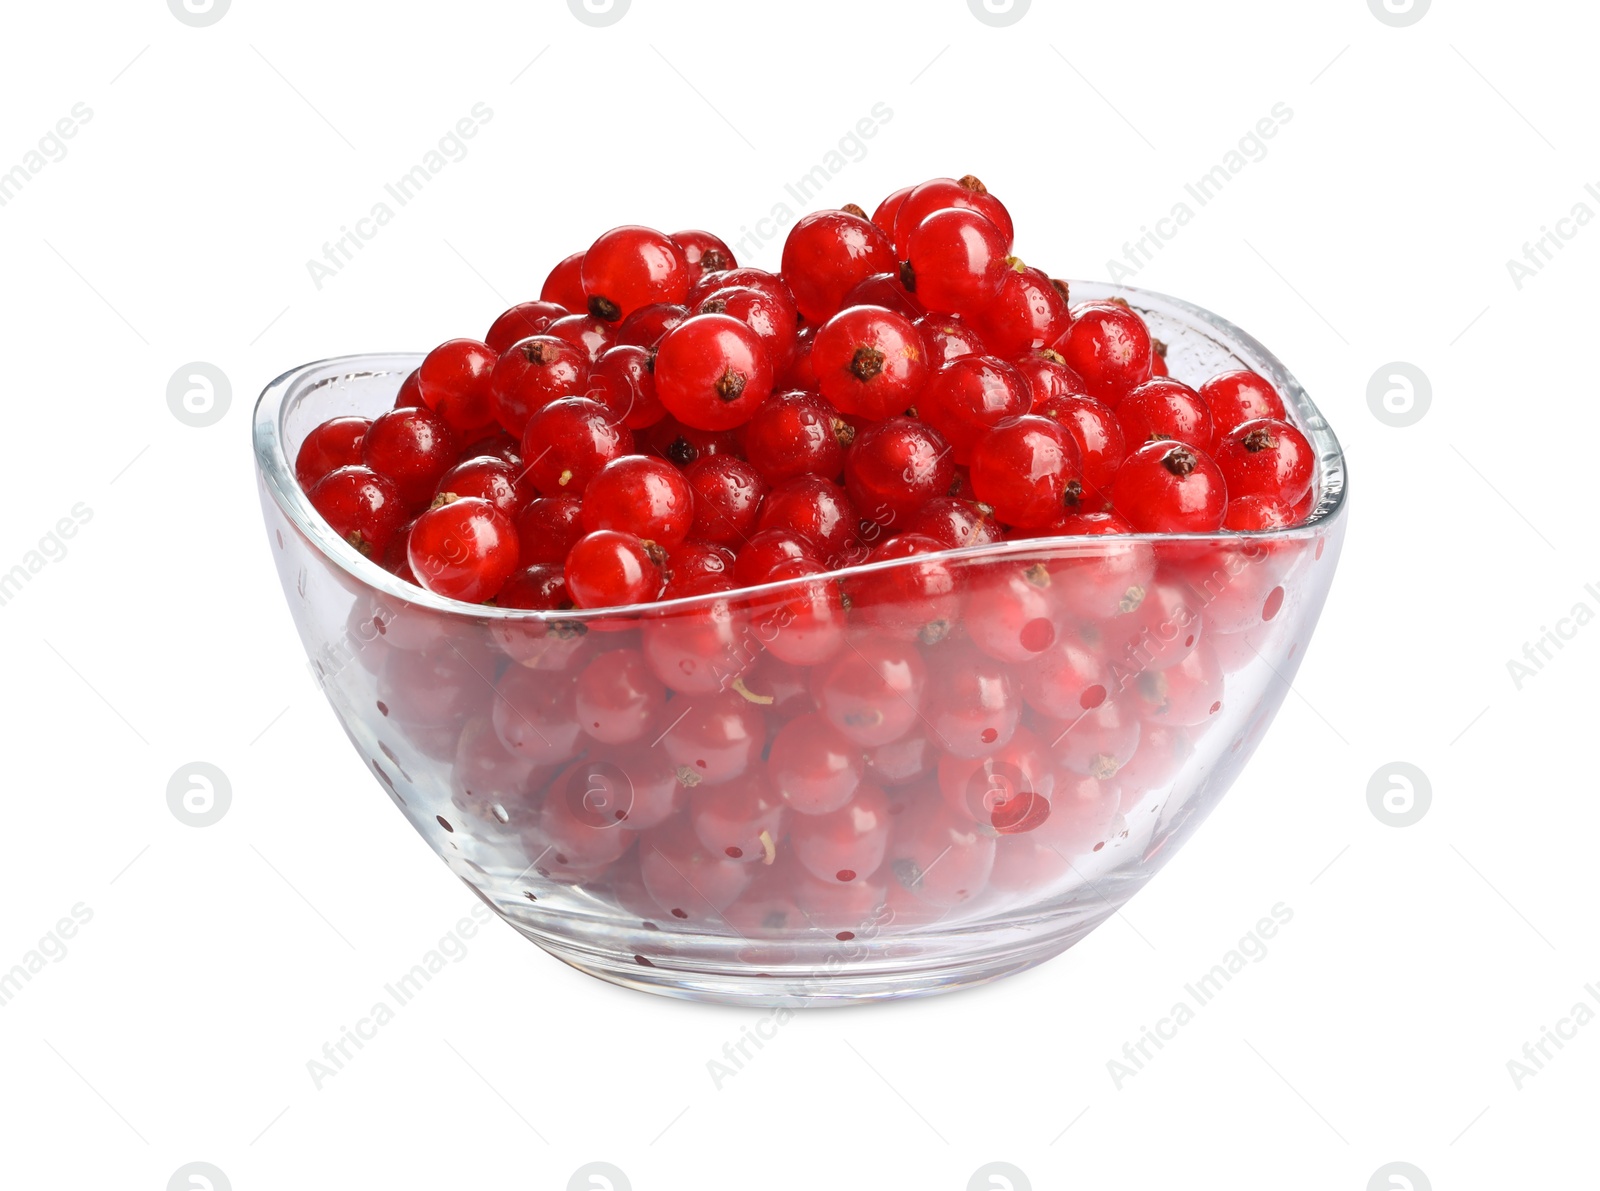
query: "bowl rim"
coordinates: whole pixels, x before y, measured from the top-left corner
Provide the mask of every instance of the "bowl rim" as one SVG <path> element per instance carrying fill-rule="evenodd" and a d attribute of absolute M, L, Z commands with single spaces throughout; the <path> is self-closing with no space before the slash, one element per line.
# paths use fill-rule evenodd
<path fill-rule="evenodd" d="M 1248 367 L 1271 381 L 1293 413 L 1293 421 L 1310 440 L 1318 459 L 1318 497 L 1309 517 L 1295 526 L 1257 531 L 1046 536 L 955 548 L 930 554 L 860 563 L 807 576 L 664 601 L 596 609 L 526 610 L 465 603 L 429 592 L 397 577 L 339 537 L 315 511 L 294 476 L 293 462 L 287 455 L 282 422 L 289 400 L 313 388 L 355 377 L 403 376 L 425 356 L 425 352 L 360 353 L 326 358 L 296 366 L 276 377 L 263 390 L 254 406 L 252 435 L 259 480 L 301 535 L 353 579 L 409 606 L 483 622 L 565 622 L 652 617 L 791 592 L 819 580 L 838 581 L 938 559 L 955 562 L 1069 553 L 1095 554 L 1124 543 L 1184 542 L 1223 545 L 1301 540 L 1322 532 L 1345 514 L 1348 484 L 1347 467 L 1339 440 L 1301 384 L 1264 345 L 1232 322 L 1190 302 L 1142 288 L 1097 281 L 1067 281 L 1074 303 L 1122 298 L 1138 311 L 1158 312 L 1196 325 Z"/>

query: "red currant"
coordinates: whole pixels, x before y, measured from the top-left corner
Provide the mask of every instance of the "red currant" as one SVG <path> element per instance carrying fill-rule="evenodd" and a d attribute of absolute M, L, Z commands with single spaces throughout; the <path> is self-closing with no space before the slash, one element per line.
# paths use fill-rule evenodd
<path fill-rule="evenodd" d="M 897 268 L 897 260 L 891 240 L 867 218 L 842 210 L 812 212 L 798 220 L 788 234 L 782 252 L 781 271 L 794 296 L 797 309 L 811 323 L 823 323 L 841 308 L 845 294 L 866 277 Z"/>
<path fill-rule="evenodd" d="M 659 422 L 666 414 L 656 394 L 653 370 L 654 350 L 634 345 L 620 344 L 605 351 L 592 367 L 585 395 L 606 405 L 629 430 L 644 429 Z"/>
<path fill-rule="evenodd" d="M 908 259 L 912 233 L 929 217 L 942 209 L 956 208 L 974 211 L 983 216 L 998 229 L 1003 247 L 1002 256 L 1009 254 L 1014 233 L 1012 219 L 1003 204 L 991 194 L 980 180 L 970 174 L 959 179 L 943 178 L 933 179 L 910 189 L 894 213 L 894 245 L 901 259 Z"/>
<path fill-rule="evenodd" d="M 955 467 L 952 449 L 943 436 L 927 424 L 911 418 L 899 417 L 872 424 L 857 436 L 845 457 L 845 487 L 860 514 L 882 526 L 900 528 L 912 519 L 929 501 L 943 496 L 949 490 Z"/>
<path fill-rule="evenodd" d="M 1128 456 L 1113 481 L 1110 497 L 1117 512 L 1139 533 L 1212 533 L 1221 527 L 1228 496 L 1223 474 L 1208 455 L 1183 443 L 1159 441 L 1144 445 Z"/>
<path fill-rule="evenodd" d="M 1130 391 L 1118 404 L 1114 412 L 1129 447 L 1138 447 L 1148 442 L 1166 439 L 1185 443 L 1202 451 L 1210 452 L 1213 439 L 1213 426 L 1210 412 L 1200 395 L 1188 386 L 1170 378 L 1153 378 Z"/>
<path fill-rule="evenodd" d="M 995 837 L 983 833 L 967 814 L 953 813 L 935 791 L 932 797 L 917 800 L 896 822 L 888 853 L 891 870 L 900 885 L 924 903 L 949 908 L 972 901 L 984 892 L 994 865 Z"/>
<path fill-rule="evenodd" d="M 823 717 L 844 735 L 859 745 L 871 747 L 897 740 L 918 722 L 928 679 L 926 667 L 916 644 L 866 637 L 841 653 L 831 665 L 819 666 L 812 670 L 812 692 Z"/>
<path fill-rule="evenodd" d="M 671 550 L 687 537 L 695 516 L 693 487 L 683 473 L 666 461 L 640 455 L 628 455 L 610 460 L 591 478 L 583 496 L 582 523 L 586 531 L 622 530 Z"/>
<path fill-rule="evenodd" d="M 847 804 L 826 813 L 801 815 L 791 823 L 789 840 L 797 861 L 818 881 L 846 883 L 863 881 L 878 871 L 887 852 L 891 819 L 888 799 L 881 789 L 861 784 Z"/>
<path fill-rule="evenodd" d="M 1282 399 L 1270 383 L 1253 371 L 1239 370 L 1220 374 L 1207 381 L 1199 390 L 1211 413 L 1217 436 L 1225 435 L 1244 422 L 1266 417 L 1287 422 L 1287 414 Z"/>
<path fill-rule="evenodd" d="M 362 460 L 362 442 L 371 423 L 369 419 L 348 416 L 329 419 L 316 427 L 306 436 L 296 456 L 295 473 L 297 482 L 307 493 L 322 477 L 339 468 L 361 464 Z"/>
<path fill-rule="evenodd" d="M 551 323 L 568 315 L 569 311 L 563 306 L 553 302 L 538 300 L 518 304 L 507 310 L 497 318 L 484 338 L 484 342 L 497 357 L 520 340 L 544 333 Z"/>
<path fill-rule="evenodd" d="M 822 395 L 841 412 L 880 420 L 911 408 L 931 374 L 926 348 L 916 327 L 903 316 L 881 307 L 859 306 L 839 311 L 818 329 L 812 348 L 812 363 Z"/>
<path fill-rule="evenodd" d="M 579 252 L 562 259 L 552 270 L 541 287 L 540 299 L 560 306 L 567 312 L 580 312 L 587 309 L 587 299 L 582 286 L 581 272 L 585 253 Z"/>
<path fill-rule="evenodd" d="M 864 574 L 851 580 L 848 587 L 853 615 L 890 638 L 934 644 L 946 638 L 959 623 L 963 597 L 955 571 L 940 558 L 924 557 L 941 553 L 947 547 L 935 539 L 907 533 L 888 538 L 872 551 L 867 561 L 875 563 L 916 558 L 920 560 Z"/>
<path fill-rule="evenodd" d="M 726 243 L 711 233 L 703 230 L 686 230 L 673 233 L 670 238 L 681 250 L 690 273 L 691 285 L 698 283 L 703 275 L 719 273 L 737 268 L 737 263 L 731 250 Z"/>
<path fill-rule="evenodd" d="M 1071 310 L 1072 321 L 1065 333 L 1051 347 L 1082 380 L 1086 393 L 1114 408 L 1126 393 L 1150 378 L 1152 352 L 1150 335 L 1142 319 L 1129 307 L 1111 302 L 1083 303 Z"/>
<path fill-rule="evenodd" d="M 583 534 L 581 523 L 581 503 L 574 495 L 535 499 L 530 502 L 516 515 L 515 522 L 520 548 L 520 565 L 526 567 L 536 564 L 562 564 L 572 546 Z"/>
<path fill-rule="evenodd" d="M 675 764 L 682 769 L 681 779 L 688 786 L 717 785 L 737 779 L 759 764 L 766 738 L 765 725 L 759 708 L 733 689 L 694 698 L 680 712 L 674 700 L 665 713 L 672 725 L 662 738 L 662 745 Z"/>
<path fill-rule="evenodd" d="M 508 517 L 488 501 L 472 496 L 440 503 L 419 516 L 410 533 L 407 558 L 421 586 L 439 595 L 473 604 L 492 599 L 517 567 L 520 550 L 513 525 Z"/>
<path fill-rule="evenodd" d="M 807 558 L 781 560 L 771 565 L 758 582 L 781 583 L 785 585 L 777 594 L 764 598 L 754 618 L 757 633 L 771 655 L 784 662 L 799 666 L 814 666 L 836 655 L 845 643 L 845 610 L 839 584 L 827 576 L 827 568 Z M 779 535 L 786 531 L 767 531 Z"/>
<path fill-rule="evenodd" d="M 1054 281 L 1039 269 L 1015 266 L 1006 272 L 998 293 L 991 304 L 980 309 L 974 316 L 986 343 L 995 355 L 1015 357 L 1052 344 L 1064 333 L 1070 320 L 1065 283 Z"/>
<path fill-rule="evenodd" d="M 727 430 L 743 424 L 771 392 L 773 375 L 772 363 L 760 336 L 743 322 L 726 314 L 705 314 L 692 317 L 665 335 L 656 352 L 655 375 L 658 398 L 670 413 L 687 426 L 705 430 Z"/>
<path fill-rule="evenodd" d="M 619 745 L 639 740 L 659 722 L 666 700 L 665 688 L 650 670 L 641 651 L 630 648 L 619 648 L 596 654 L 579 675 L 575 690 L 575 711 L 585 733 L 602 744 Z"/>
<path fill-rule="evenodd" d="M 757 333 L 766 347 L 768 357 L 775 369 L 785 367 L 794 350 L 799 316 L 791 303 L 770 291 L 748 286 L 727 286 L 713 291 L 696 305 L 695 314 L 714 313 L 726 314 L 744 323 Z"/>
<path fill-rule="evenodd" d="M 754 467 L 769 484 L 777 484 L 801 475 L 814 474 L 833 480 L 841 473 L 845 447 L 854 440 L 855 430 L 839 417 L 838 413 L 813 393 L 791 391 L 772 394 L 753 414 L 740 431 L 742 446 Z"/>
<path fill-rule="evenodd" d="M 816 548 L 809 539 L 787 529 L 773 529 L 756 532 L 737 553 L 734 570 L 735 581 L 743 586 L 756 586 L 772 581 L 774 569 L 783 564 L 802 562 L 813 564 L 821 571 L 825 569 Z"/>
<path fill-rule="evenodd" d="M 905 525 L 905 532 L 934 539 L 947 549 L 993 544 L 1002 540 L 1001 530 L 992 513 L 972 500 L 952 497 L 939 497 L 924 503 Z"/>
<path fill-rule="evenodd" d="M 655 600 L 663 583 L 662 567 L 666 556 L 659 545 L 645 542 L 632 533 L 601 529 L 587 534 L 574 544 L 566 558 L 564 575 L 570 599 L 580 608 L 621 607 Z"/>
<path fill-rule="evenodd" d="M 362 458 L 366 466 L 391 480 L 399 491 L 401 503 L 409 509 L 418 510 L 432 502 L 439 480 L 455 464 L 457 456 L 455 436 L 443 419 L 425 408 L 407 407 L 388 411 L 374 420 L 363 439 Z"/>
<path fill-rule="evenodd" d="M 668 413 L 648 428 L 642 436 L 641 443 L 648 451 L 675 464 L 680 468 L 685 468 L 700 458 L 722 454 L 741 455 L 739 436 L 734 430 L 707 431 L 686 426 Z"/>
<path fill-rule="evenodd" d="M 689 539 L 669 553 L 666 565 L 667 579 L 662 598 L 667 600 L 732 591 L 735 585 L 732 578 L 734 556 L 731 549 L 708 541 Z"/>
<path fill-rule="evenodd" d="M 1300 500 L 1311 486 L 1315 471 L 1315 455 L 1309 442 L 1299 430 L 1285 422 L 1263 418 L 1242 423 L 1220 438 L 1216 461 L 1223 474 L 1230 498 L 1253 496 L 1275 497 L 1291 505 Z"/>
<path fill-rule="evenodd" d="M 775 857 L 777 841 L 784 833 L 786 805 L 773 791 L 763 774 L 755 770 L 737 782 L 714 786 L 701 786 L 691 790 L 689 798 L 689 817 L 698 838 L 709 850 L 748 864 L 769 863 Z"/>
<path fill-rule="evenodd" d="M 926 217 L 910 234 L 906 253 L 918 299 L 930 310 L 969 314 L 996 300 L 1009 269 L 1009 240 L 988 218 L 971 209 L 945 208 Z M 901 208 L 900 221 L 906 216 L 906 208 Z"/>
<path fill-rule="evenodd" d="M 891 310 L 910 320 L 918 320 L 927 313 L 923 306 L 901 281 L 898 271 L 873 274 L 861 280 L 842 298 L 840 310 L 860 305 L 877 306 Z"/>
<path fill-rule="evenodd" d="M 952 443 L 956 463 L 964 465 L 969 462 L 974 443 L 990 427 L 1004 419 L 1025 414 L 1030 407 L 1030 397 L 1026 383 L 1017 369 L 1001 360 L 987 356 L 966 356 L 945 365 L 934 374 L 917 403 L 918 415 Z"/>
<path fill-rule="evenodd" d="M 555 336 L 539 335 L 519 341 L 501 356 L 492 373 L 490 391 L 495 417 L 507 431 L 520 438 L 530 417 L 550 402 L 564 396 L 580 395 L 586 390 L 590 367 L 585 351 Z"/>
<path fill-rule="evenodd" d="M 653 303 L 683 303 L 689 292 L 692 273 L 683 251 L 671 238 L 652 229 L 632 225 L 615 228 L 601 235 L 583 256 L 580 276 L 586 300 L 586 309 L 596 317 L 614 324 L 640 307 Z"/>
<path fill-rule="evenodd" d="M 1085 503 L 1103 503 L 1116 472 L 1127 453 L 1117 415 L 1108 407 L 1092 398 L 1077 394 L 1047 397 L 1035 403 L 1032 413 L 1055 420 L 1071 434 L 1079 449 L 1082 466 Z"/>
<path fill-rule="evenodd" d="M 785 529 L 801 536 L 811 543 L 824 563 L 831 567 L 846 565 L 861 549 L 858 533 L 859 516 L 847 493 L 832 481 L 816 476 L 801 476 L 772 490 L 763 505 L 758 524 L 760 530 Z"/>
<path fill-rule="evenodd" d="M 694 518 L 692 530 L 695 537 L 708 542 L 737 547 L 745 542 L 755 531 L 761 503 L 767 491 L 767 484 L 761 475 L 751 464 L 730 455 L 713 455 L 697 460 L 684 471 L 694 494 Z"/>
<path fill-rule="evenodd" d="M 1020 528 L 1041 528 L 1054 524 L 1065 512 L 1076 511 L 1084 499 L 1081 457 L 1075 440 L 1064 427 L 1049 418 L 1026 415 L 1001 421 L 984 433 L 973 449 L 970 472 L 976 498 L 993 508 L 998 521 Z"/>
<path fill-rule="evenodd" d="M 407 517 L 397 487 L 392 480 L 366 466 L 352 465 L 334 469 L 318 480 L 308 494 L 310 503 L 339 536 L 365 555 L 381 558 Z"/>
<path fill-rule="evenodd" d="M 863 776 L 864 764 L 861 747 L 836 729 L 821 715 L 807 714 L 791 720 L 781 728 L 771 746 L 766 768 L 773 786 L 789 805 L 804 815 L 823 815 L 845 806 L 856 792 Z"/>
<path fill-rule="evenodd" d="M 556 320 L 550 324 L 543 334 L 570 344 L 582 352 L 587 363 L 592 365 L 614 340 L 615 332 L 613 325 L 587 314 L 575 314 Z"/>
<path fill-rule="evenodd" d="M 1258 532 L 1291 526 L 1300 519 L 1295 508 L 1289 503 L 1276 496 L 1262 495 L 1230 497 L 1222 528 L 1239 532 Z"/>
<path fill-rule="evenodd" d="M 628 345 L 653 349 L 667 332 L 683 322 L 691 315 L 687 306 L 668 303 L 654 303 L 639 308 L 618 324 L 612 338 L 613 345 Z"/>
<path fill-rule="evenodd" d="M 1084 395 L 1086 391 L 1082 378 L 1066 365 L 1062 357 L 1051 348 L 1026 353 L 1015 363 L 1027 383 L 1033 400 L 1034 412 L 1041 412 L 1039 407 L 1053 398 Z"/>
<path fill-rule="evenodd" d="M 900 188 L 883 199 L 872 215 L 872 222 L 893 241 L 895 232 L 895 222 L 900 208 L 908 196 L 917 187 L 913 185 Z"/>
<path fill-rule="evenodd" d="M 962 357 L 986 355 L 987 350 L 979 333 L 957 315 L 930 313 L 917 318 L 915 325 L 922 335 L 931 365 L 936 368 Z"/>
<path fill-rule="evenodd" d="M 470 457 L 446 473 L 439 482 L 435 496 L 474 497 L 486 500 L 508 517 L 513 517 L 524 503 L 533 495 L 526 484 L 519 485 L 520 473 L 518 468 L 501 460 L 488 457 Z"/>

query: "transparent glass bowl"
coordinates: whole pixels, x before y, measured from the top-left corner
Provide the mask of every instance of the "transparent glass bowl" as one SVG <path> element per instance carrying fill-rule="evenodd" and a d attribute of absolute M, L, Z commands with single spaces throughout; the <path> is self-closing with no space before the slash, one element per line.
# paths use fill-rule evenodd
<path fill-rule="evenodd" d="M 1037 965 L 1082 938 L 1143 886 L 1214 806 L 1259 744 L 1298 668 L 1332 580 L 1344 529 L 1345 470 L 1337 439 L 1284 365 L 1238 328 L 1188 303 L 1129 287 L 1073 282 L 1074 298 L 1125 297 L 1167 345 L 1171 374 L 1195 383 L 1227 368 L 1250 367 L 1274 383 L 1319 455 L 1318 498 L 1307 524 L 1249 535 L 1105 536 L 1020 541 L 948 552 L 956 591 L 933 605 L 896 595 L 911 559 L 848 568 L 833 575 L 849 597 L 842 627 L 809 617 L 812 579 L 632 609 L 552 614 L 462 605 L 413 588 L 357 553 L 319 518 L 294 480 L 292 463 L 305 434 L 330 416 L 383 412 L 421 356 L 381 353 L 306 364 L 273 381 L 258 401 L 253 432 L 268 539 L 300 637 L 335 715 L 390 799 L 458 876 L 513 926 L 564 962 L 619 985 L 693 999 L 762 1006 L 836 1004 L 953 990 Z M 830 815 L 800 814 L 778 787 L 833 804 L 843 792 L 850 800 Z"/>

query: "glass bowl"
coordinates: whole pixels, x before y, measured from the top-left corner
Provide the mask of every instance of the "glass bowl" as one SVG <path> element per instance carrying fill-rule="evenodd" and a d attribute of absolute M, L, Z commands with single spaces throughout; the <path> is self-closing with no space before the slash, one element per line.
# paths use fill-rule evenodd
<path fill-rule="evenodd" d="M 385 411 L 419 354 L 357 355 L 301 366 L 269 384 L 255 408 L 254 441 L 268 539 L 296 627 L 330 705 L 384 792 L 451 869 L 506 921 L 560 960 L 618 985 L 692 999 L 761 1006 L 838 1004 L 951 991 L 1036 965 L 1084 938 L 1148 881 L 1216 804 L 1259 744 L 1299 666 L 1332 580 L 1345 524 L 1345 472 L 1338 441 L 1286 367 L 1243 331 L 1194 305 L 1139 289 L 1073 282 L 1074 299 L 1123 297 L 1167 346 L 1170 373 L 1195 384 L 1226 368 L 1251 367 L 1274 384 L 1319 456 L 1315 506 L 1306 524 L 1252 534 L 1062 537 L 956 549 L 938 557 L 955 581 L 947 595 L 918 601 L 902 594 L 927 556 L 845 568 L 832 575 L 635 608 L 544 613 L 459 604 L 412 587 L 361 555 L 321 521 L 294 480 L 292 463 L 305 434 L 328 417 Z"/>

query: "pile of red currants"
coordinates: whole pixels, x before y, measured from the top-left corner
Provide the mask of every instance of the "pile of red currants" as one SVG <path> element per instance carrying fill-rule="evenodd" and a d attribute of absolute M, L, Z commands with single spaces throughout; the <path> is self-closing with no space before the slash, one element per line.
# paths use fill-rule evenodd
<path fill-rule="evenodd" d="M 430 613 L 378 599 L 353 611 L 385 637 L 375 670 L 378 712 L 448 767 L 454 805 L 437 822 L 454 839 L 509 840 L 540 878 L 584 886 L 641 918 L 751 932 L 820 929 L 847 939 L 886 905 L 902 923 L 927 922 L 985 895 L 1035 900 L 1110 838 L 1119 815 L 1173 778 L 1222 707 L 1227 677 L 1257 656 L 1257 632 L 1281 609 L 1295 543 L 1129 537 L 1278 529 L 1302 522 L 1315 504 L 1317 458 L 1272 385 L 1252 371 L 1230 371 L 1193 387 L 1167 375 L 1164 347 L 1125 301 L 1069 303 L 1067 285 L 1016 259 L 1007 209 L 973 177 L 936 179 L 892 193 L 870 218 L 853 205 L 800 218 L 785 241 L 780 273 L 745 267 L 711 234 L 618 227 L 554 267 L 538 299 L 506 310 L 481 340 L 453 339 L 430 352 L 380 417 L 334 417 L 306 436 L 294 469 L 313 506 L 343 539 L 398 577 L 452 600 L 557 614 L 426 627 Z M 994 558 L 949 552 L 992 544 Z"/>
<path fill-rule="evenodd" d="M 855 206 L 804 216 L 787 236 L 779 274 L 738 266 L 726 245 L 711 234 L 618 227 L 555 266 L 538 299 L 505 311 L 482 340 L 454 339 L 435 348 L 402 386 L 395 408 L 375 419 L 335 418 L 314 429 L 300 449 L 295 472 L 315 508 L 343 538 L 399 576 L 447 598 L 522 609 L 605 608 L 690 596 L 999 540 L 1085 534 L 1272 529 L 1300 521 L 1311 504 L 1315 456 L 1269 383 L 1251 372 L 1225 372 L 1195 389 L 1166 375 L 1162 347 L 1126 303 L 1069 303 L 1066 285 L 1012 256 L 1012 222 L 1002 203 L 971 177 L 931 180 L 888 196 L 870 220 Z"/>

